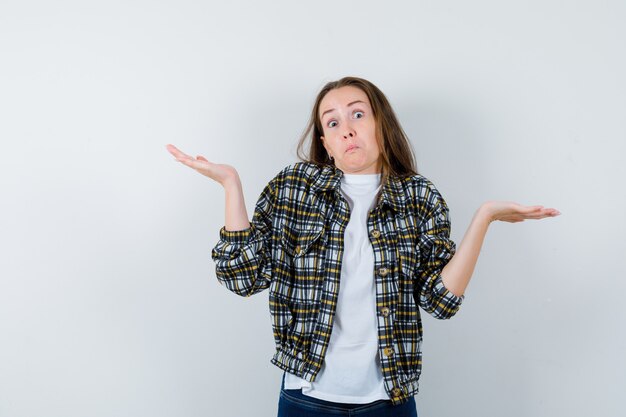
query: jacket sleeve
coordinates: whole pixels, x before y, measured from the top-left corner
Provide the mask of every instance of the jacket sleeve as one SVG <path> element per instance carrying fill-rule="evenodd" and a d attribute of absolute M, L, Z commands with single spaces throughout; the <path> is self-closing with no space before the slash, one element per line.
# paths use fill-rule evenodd
<path fill-rule="evenodd" d="M 427 195 L 426 207 L 429 213 L 419 228 L 417 245 L 420 256 L 416 277 L 415 297 L 420 307 L 437 319 L 448 319 L 455 315 L 464 299 L 464 295 L 459 297 L 448 290 L 444 285 L 440 273 L 447 263 L 456 252 L 456 245 L 450 238 L 451 227 L 448 207 L 442 195 L 432 186 Z"/>
<path fill-rule="evenodd" d="M 266 185 L 258 199 L 250 226 L 246 229 L 233 231 L 226 230 L 224 225 L 219 232 L 219 240 L 212 250 L 211 255 L 216 267 L 216 275 L 219 282 L 232 292 L 243 297 L 248 297 L 269 287 L 272 277 L 271 247 L 272 243 L 272 228 L 276 199 L 276 192 L 274 180 Z"/>

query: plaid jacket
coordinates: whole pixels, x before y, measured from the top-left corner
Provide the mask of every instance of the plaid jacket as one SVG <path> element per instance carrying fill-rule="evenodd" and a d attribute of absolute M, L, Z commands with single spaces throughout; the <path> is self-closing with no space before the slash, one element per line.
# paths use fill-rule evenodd
<path fill-rule="evenodd" d="M 339 188 L 343 171 L 333 166 L 321 166 L 304 162 L 296 162 L 280 171 L 264 188 L 256 204 L 250 227 L 244 230 L 228 231 L 223 226 L 219 232 L 219 240 L 212 251 L 218 281 L 233 293 L 247 297 L 269 288 L 269 307 L 276 347 L 271 363 L 310 382 L 314 381 L 321 368 L 330 338 L 340 282 L 344 232 L 350 217 L 350 209 Z M 455 243 L 450 238 L 449 210 L 442 196 L 428 179 L 420 174 L 402 179 L 393 177 L 383 186 L 376 207 L 369 212 L 368 232 L 373 249 L 375 262 L 372 274 L 375 281 L 380 363 L 387 391 L 394 404 L 401 404 L 417 393 L 422 363 L 421 347 L 423 330 L 418 306 L 438 319 L 448 319 L 457 312 L 464 298 L 456 296 L 444 287 L 439 273 L 456 251 Z"/>

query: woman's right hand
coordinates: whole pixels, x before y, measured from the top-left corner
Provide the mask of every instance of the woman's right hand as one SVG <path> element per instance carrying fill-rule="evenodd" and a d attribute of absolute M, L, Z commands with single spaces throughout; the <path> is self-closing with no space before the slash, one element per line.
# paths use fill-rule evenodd
<path fill-rule="evenodd" d="M 168 144 L 166 148 L 178 161 L 192 168 L 201 174 L 206 176 L 216 181 L 224 187 L 230 181 L 239 179 L 238 173 L 235 168 L 229 165 L 213 163 L 200 155 L 195 158 L 184 153 L 175 147 L 174 145 Z"/>

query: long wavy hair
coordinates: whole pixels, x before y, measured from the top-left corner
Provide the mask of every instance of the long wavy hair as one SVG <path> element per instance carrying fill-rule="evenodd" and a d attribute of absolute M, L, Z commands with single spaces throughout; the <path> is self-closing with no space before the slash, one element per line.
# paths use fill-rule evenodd
<path fill-rule="evenodd" d="M 412 147 L 393 110 L 388 100 L 381 90 L 368 80 L 352 76 L 348 76 L 335 81 L 328 82 L 317 95 L 308 123 L 297 145 L 297 157 L 303 161 L 322 166 L 329 165 L 334 166 L 334 160 L 330 159 L 320 138 L 323 134 L 323 128 L 319 115 L 319 109 L 321 101 L 329 91 L 346 86 L 352 86 L 360 89 L 367 95 L 371 105 L 376 124 L 376 139 L 381 153 L 382 165 L 381 180 L 384 185 L 389 176 L 405 177 L 418 174 Z M 307 138 L 311 139 L 308 155 L 303 152 Z"/>

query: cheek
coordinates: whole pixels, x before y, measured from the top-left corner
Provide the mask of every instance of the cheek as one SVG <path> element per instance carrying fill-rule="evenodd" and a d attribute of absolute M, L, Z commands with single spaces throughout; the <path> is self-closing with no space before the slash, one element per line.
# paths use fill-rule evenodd
<path fill-rule="evenodd" d="M 332 153 L 334 148 L 332 144 L 332 142 L 329 137 L 325 136 L 326 140 L 322 143 L 324 144 L 324 149 L 328 152 Z"/>
<path fill-rule="evenodd" d="M 375 138 L 376 132 L 376 122 L 372 120 L 370 120 L 370 122 L 369 129 L 373 137 L 374 136 Z"/>

